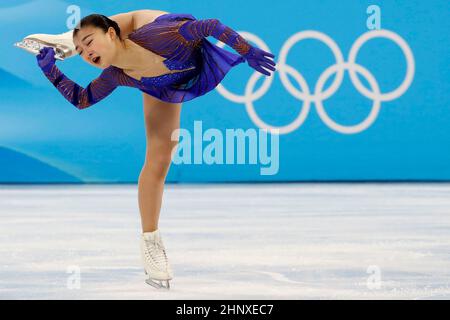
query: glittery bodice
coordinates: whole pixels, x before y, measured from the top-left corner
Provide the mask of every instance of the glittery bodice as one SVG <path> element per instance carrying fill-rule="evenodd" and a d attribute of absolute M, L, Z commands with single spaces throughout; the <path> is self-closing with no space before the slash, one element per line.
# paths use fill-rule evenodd
<path fill-rule="evenodd" d="M 192 42 L 185 39 L 178 32 L 179 27 L 185 22 L 187 17 L 183 18 L 179 17 L 176 19 L 167 19 L 174 14 L 163 14 L 155 19 L 154 21 L 144 25 L 128 35 L 128 39 L 142 47 L 166 59 L 162 61 L 168 70 L 177 72 L 163 74 L 158 76 L 146 77 L 141 77 L 141 81 L 129 77 L 140 85 L 145 87 L 152 86 L 165 86 L 180 82 L 188 77 L 198 73 L 196 69 L 200 63 L 199 58 L 200 40 Z"/>
<path fill-rule="evenodd" d="M 164 62 L 169 69 L 176 68 L 189 60 L 191 53 L 200 47 L 199 46 L 201 39 L 190 41 L 186 40 L 179 32 L 180 27 L 188 20 L 195 19 L 191 15 L 185 14 L 163 14 L 155 19 L 155 20 L 140 27 L 128 35 L 128 39 L 142 47 L 150 51 L 167 59 Z"/>

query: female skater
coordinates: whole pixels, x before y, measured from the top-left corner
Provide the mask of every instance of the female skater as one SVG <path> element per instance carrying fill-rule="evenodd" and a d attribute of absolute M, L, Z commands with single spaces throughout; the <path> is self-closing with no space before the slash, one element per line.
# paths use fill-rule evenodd
<path fill-rule="evenodd" d="M 275 71 L 274 55 L 252 46 L 237 33 L 216 19 L 198 20 L 189 14 L 179 14 L 153 10 L 139 10 L 108 17 L 95 14 L 84 17 L 73 31 L 73 42 L 78 53 L 88 64 L 103 69 L 100 75 L 84 89 L 64 75 L 55 64 L 55 50 L 51 47 L 44 47 L 37 56 L 38 65 L 49 80 L 65 98 L 77 108 L 84 109 L 107 97 L 117 86 L 127 86 L 136 88 L 143 92 L 144 113 L 147 143 L 145 162 L 138 180 L 138 199 L 142 226 L 141 251 L 145 272 L 148 276 L 147 283 L 158 288 L 168 288 L 173 275 L 159 231 L 158 224 L 165 179 L 171 163 L 172 150 L 179 141 L 173 141 L 172 132 L 179 127 L 182 102 L 194 99 L 212 90 L 218 85 L 233 66 L 245 61 L 253 68 L 270 77 L 268 70 Z M 233 48 L 239 55 L 230 52 L 210 43 L 205 37 L 212 36 Z"/>

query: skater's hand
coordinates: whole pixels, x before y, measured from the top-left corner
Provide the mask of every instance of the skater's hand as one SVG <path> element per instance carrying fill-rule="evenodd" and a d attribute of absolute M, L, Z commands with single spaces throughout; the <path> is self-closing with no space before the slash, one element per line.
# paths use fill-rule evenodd
<path fill-rule="evenodd" d="M 52 68 L 55 63 L 56 59 L 55 58 L 55 52 L 53 48 L 51 47 L 45 47 L 39 51 L 41 52 L 36 56 L 39 67 L 45 72 L 48 72 Z"/>
<path fill-rule="evenodd" d="M 263 74 L 268 76 L 272 75 L 268 71 L 262 68 L 263 67 L 270 70 L 275 71 L 275 67 L 276 63 L 271 59 L 275 57 L 274 55 L 268 52 L 262 50 L 256 47 L 252 46 L 247 54 L 243 55 L 243 56 L 251 67 Z"/>

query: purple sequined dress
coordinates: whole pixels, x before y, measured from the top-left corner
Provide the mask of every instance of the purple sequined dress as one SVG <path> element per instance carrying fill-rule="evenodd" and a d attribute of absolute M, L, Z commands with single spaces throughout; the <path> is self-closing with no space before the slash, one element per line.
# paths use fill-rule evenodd
<path fill-rule="evenodd" d="M 216 19 L 197 20 L 190 14 L 167 13 L 157 17 L 154 21 L 144 25 L 130 34 L 128 38 L 137 44 L 165 58 L 164 63 L 169 70 L 185 70 L 154 77 L 145 77 L 137 80 L 125 74 L 122 69 L 112 66 L 103 70 L 99 77 L 92 81 L 87 87 L 83 88 L 68 78 L 54 65 L 45 74 L 48 78 L 64 97 L 79 109 L 87 108 L 106 97 L 118 86 L 127 86 L 136 88 L 163 101 L 177 103 L 188 101 L 203 95 L 212 90 L 219 84 L 232 67 L 245 61 L 244 56 L 252 46 L 234 31 Z M 236 50 L 240 55 L 232 53 L 213 44 L 205 38 L 209 35 L 213 36 Z"/>

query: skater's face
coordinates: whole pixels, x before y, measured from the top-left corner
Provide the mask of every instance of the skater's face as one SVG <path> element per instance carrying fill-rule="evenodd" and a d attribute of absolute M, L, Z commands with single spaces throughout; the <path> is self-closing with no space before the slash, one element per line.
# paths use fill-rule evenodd
<path fill-rule="evenodd" d="M 84 61 L 93 66 L 98 68 L 105 69 L 111 65 L 112 58 L 116 52 L 117 40 L 119 40 L 114 28 L 110 27 L 106 33 L 100 28 L 93 26 L 85 26 L 79 30 L 73 39 L 77 51 Z"/>

